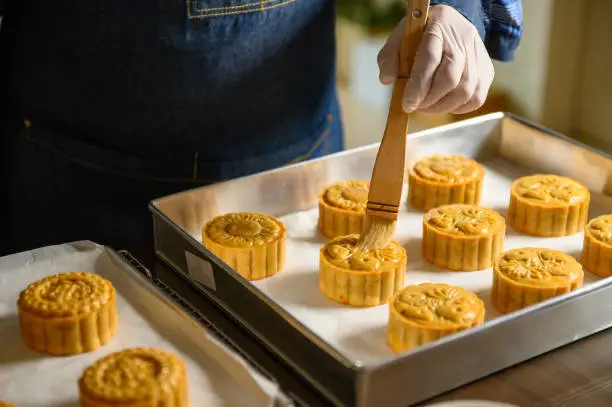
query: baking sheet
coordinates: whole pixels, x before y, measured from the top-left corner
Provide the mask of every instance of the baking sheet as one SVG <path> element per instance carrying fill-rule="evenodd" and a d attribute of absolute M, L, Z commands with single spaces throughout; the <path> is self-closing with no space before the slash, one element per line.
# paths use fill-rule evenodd
<path fill-rule="evenodd" d="M 277 386 L 260 375 L 211 336 L 200 326 L 151 287 L 148 282 L 131 269 L 113 252 L 91 242 L 79 242 L 38 249 L 33 251 L 0 258 L 0 400 L 9 401 L 20 407 L 78 407 L 77 380 L 84 369 L 96 360 L 108 354 L 128 347 L 141 346 L 155 347 L 175 353 L 186 362 L 191 405 L 212 407 L 241 406 L 272 406 L 278 391 Z M 93 352 L 69 357 L 54 357 L 36 353 L 25 346 L 20 337 L 16 306 L 18 293 L 30 283 L 49 275 L 69 271 L 82 271 L 95 272 L 112 281 L 117 291 L 117 303 L 119 318 L 119 332 L 107 345 Z"/>
<path fill-rule="evenodd" d="M 327 240 L 317 229 L 318 209 L 314 209 L 279 218 L 287 228 L 287 262 L 283 271 L 271 278 L 252 282 L 298 320 L 347 357 L 355 362 L 365 364 L 393 359 L 394 355 L 385 342 L 388 313 L 388 305 L 369 308 L 355 308 L 339 304 L 329 299 L 319 291 L 318 282 L 319 249 Z M 428 263 L 421 256 L 422 212 L 409 208 L 404 203 L 401 207 L 395 239 L 406 248 L 408 258 L 406 284 L 418 284 L 424 282 L 440 282 L 460 286 L 477 294 L 485 303 L 487 321 L 501 316 L 490 303 L 490 291 L 492 283 L 492 269 L 472 272 L 451 272 Z M 481 162 L 486 171 L 481 205 L 496 210 L 506 218 L 511 184 L 515 178 L 533 173 L 501 157 Z M 523 247 L 546 247 L 559 250 L 579 258 L 583 240 L 583 233 L 561 238 L 539 238 L 523 235 L 507 227 L 504 250 Z M 590 211 L 590 218 L 606 212 L 605 208 L 612 208 L 610 198 L 593 194 Z M 599 277 L 585 271 L 584 285 L 597 281 Z M 407 202 L 405 189 L 403 202 Z"/>

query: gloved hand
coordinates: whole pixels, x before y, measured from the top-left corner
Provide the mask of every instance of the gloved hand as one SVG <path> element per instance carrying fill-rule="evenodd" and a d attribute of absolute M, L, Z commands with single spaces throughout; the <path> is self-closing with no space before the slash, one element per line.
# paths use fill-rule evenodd
<path fill-rule="evenodd" d="M 405 111 L 409 112 L 417 110 L 427 113 L 452 113 L 457 114 L 466 113 L 477 109 L 483 105 L 494 77 L 494 67 L 482 40 L 473 24 L 452 7 L 444 5 L 430 6 L 427 25 L 412 68 L 403 96 L 402 104 Z M 389 85 L 393 83 L 398 73 L 398 66 L 400 46 L 404 30 L 404 20 L 402 20 L 390 35 L 378 56 L 381 83 Z"/>

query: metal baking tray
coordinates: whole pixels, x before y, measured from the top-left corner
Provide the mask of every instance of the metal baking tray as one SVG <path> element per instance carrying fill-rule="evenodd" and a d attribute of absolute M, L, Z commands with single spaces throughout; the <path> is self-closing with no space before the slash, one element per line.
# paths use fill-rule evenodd
<path fill-rule="evenodd" d="M 321 158 L 152 200 L 149 207 L 153 215 L 156 254 L 181 276 L 197 285 L 201 293 L 216 303 L 288 365 L 323 394 L 332 404 L 340 406 L 403 406 L 422 401 L 612 326 L 612 279 L 598 279 L 578 290 L 511 314 L 490 319 L 479 327 L 450 336 L 401 355 L 365 363 L 314 332 L 275 300 L 242 277 L 204 247 L 198 238 L 205 223 L 218 214 L 237 211 L 261 212 L 278 217 L 316 208 L 318 191 L 329 183 L 346 179 L 369 179 L 377 151 L 378 143 Z M 527 173 L 552 173 L 569 176 L 583 183 L 590 189 L 599 211 L 612 213 L 612 157 L 569 138 L 510 114 L 495 113 L 411 134 L 407 138 L 407 160 L 410 164 L 418 157 L 435 153 L 454 153 L 473 158 L 485 164 L 492 161 L 503 164 L 508 179 Z"/>

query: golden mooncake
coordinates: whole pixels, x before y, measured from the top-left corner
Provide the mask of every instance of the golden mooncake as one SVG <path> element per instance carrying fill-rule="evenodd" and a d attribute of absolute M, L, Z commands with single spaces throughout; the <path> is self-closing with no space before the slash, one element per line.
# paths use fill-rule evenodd
<path fill-rule="evenodd" d="M 612 276 L 612 215 L 602 215 L 590 221 L 586 226 L 585 230 L 581 260 L 582 265 L 589 271 L 599 276 L 604 277 Z"/>
<path fill-rule="evenodd" d="M 392 240 L 385 248 L 362 251 L 356 248 L 360 235 L 354 234 L 334 238 L 322 247 L 320 252 L 319 288 L 327 296 L 338 303 L 356 306 L 375 306 L 386 303 L 396 291 L 404 286 L 407 256 L 404 248 Z"/>
<path fill-rule="evenodd" d="M 115 290 L 111 282 L 96 274 L 84 272 L 72 272 L 53 275 L 33 283 L 20 293 L 17 305 L 22 339 L 27 346 L 37 351 L 54 355 L 69 355 L 92 351 L 109 342 L 118 329 L 118 321 Z"/>
<path fill-rule="evenodd" d="M 493 284 L 491 296 L 492 303 L 501 313 L 509 313 L 571 291 L 582 286 L 584 273 L 581 265 L 573 257 L 559 251 L 543 248 L 522 248 L 511 250 L 501 254 L 495 263 L 493 273 Z"/>
<path fill-rule="evenodd" d="M 0 401 L 0 407 L 15 407 L 14 404 L 13 404 L 6 402 Z"/>
<path fill-rule="evenodd" d="M 78 382 L 80 407 L 112 407 L 116 406 L 131 407 L 189 407 L 189 402 L 187 384 L 187 375 L 184 362 L 175 355 L 158 349 L 150 348 L 131 348 L 112 353 L 96 361 L 84 370 Z"/>
<path fill-rule="evenodd" d="M 481 270 L 491 267 L 494 260 L 502 251 L 505 233 L 505 220 L 500 214 L 493 210 L 474 205 L 464 204 L 451 204 L 432 209 L 423 216 L 423 226 L 422 254 L 425 259 L 436 266 L 457 271 L 468 271 Z"/>
<path fill-rule="evenodd" d="M 550 237 L 567 236 L 582 231 L 587 220 L 590 200 L 590 194 L 587 188 L 578 182 L 567 177 L 555 175 L 547 175 L 537 174 L 520 178 L 514 181 L 511 187 L 510 202 L 508 213 L 508 224 L 518 231 L 533 236 Z"/>
<path fill-rule="evenodd" d="M 332 184 L 324 188 L 319 197 L 319 228 L 322 234 L 330 238 L 352 234 L 361 233 L 364 219 L 368 196 L 369 186 L 369 181 L 353 180 L 349 180 Z"/>
<path fill-rule="evenodd" d="M 462 288 L 440 283 L 425 283 L 417 285 L 410 285 L 399 291 L 392 298 L 389 305 L 389 316 L 387 340 L 389 345 L 394 352 L 401 353 L 457 332 L 477 326 L 484 322 L 485 314 L 484 302 L 473 293 Z"/>
<path fill-rule="evenodd" d="M 422 159 L 415 164 L 409 173 L 409 184 L 408 201 L 414 208 L 426 211 L 439 206 L 450 204 L 479 204 L 481 197 L 483 180 L 485 172 L 482 166 L 477 162 L 462 156 L 454 155 L 439 155 L 435 154 Z"/>
<path fill-rule="evenodd" d="M 272 276 L 281 271 L 285 261 L 286 229 L 282 223 L 274 217 L 258 213 L 244 212 L 240 213 L 230 213 L 216 217 L 207 223 L 202 232 L 203 244 L 213 253 L 219 257 L 242 276 L 249 280 L 257 280 Z"/>

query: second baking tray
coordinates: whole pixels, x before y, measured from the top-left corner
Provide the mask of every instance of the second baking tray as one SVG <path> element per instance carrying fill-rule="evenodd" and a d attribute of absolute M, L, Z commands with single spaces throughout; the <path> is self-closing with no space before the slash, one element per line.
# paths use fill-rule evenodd
<path fill-rule="evenodd" d="M 182 276 L 198 284 L 202 293 L 217 303 L 336 405 L 377 406 L 402 406 L 421 401 L 609 327 L 612 323 L 612 279 L 601 280 L 587 272 L 584 288 L 502 317 L 488 305 L 488 321 L 480 327 L 445 338 L 401 355 L 393 355 L 385 345 L 386 306 L 367 309 L 333 306 L 316 288 L 317 250 L 324 242 L 316 232 L 317 193 L 328 183 L 348 179 L 366 179 L 370 177 L 378 145 L 372 145 L 291 166 L 161 198 L 150 204 L 155 226 L 155 246 L 157 254 Z M 611 158 L 567 138 L 510 115 L 497 113 L 414 134 L 408 138 L 408 162 L 433 153 L 459 154 L 478 160 L 487 170 L 482 204 L 505 213 L 510 181 L 522 175 L 539 172 L 569 176 L 585 184 L 592 192 L 591 217 L 612 212 L 612 201 L 607 195 L 612 167 Z M 283 272 L 267 280 L 252 283 L 245 280 L 200 244 L 201 229 L 214 215 L 236 211 L 262 212 L 281 218 L 288 228 L 287 256 L 289 260 Z M 462 286 L 476 292 L 488 302 L 492 272 L 451 273 L 428 266 L 420 257 L 420 215 L 404 207 L 400 216 L 397 236 L 406 245 L 409 257 L 407 284 L 425 281 L 441 281 Z M 530 244 L 558 249 L 579 256 L 582 234 L 565 238 L 529 239 L 508 229 L 505 249 Z"/>
<path fill-rule="evenodd" d="M 117 252 L 89 241 L 71 243 L 41 248 L 0 258 L 0 400 L 10 401 L 20 407 L 78 407 L 78 380 L 84 369 L 95 361 L 114 352 L 137 346 L 156 347 L 176 354 L 185 362 L 190 401 L 193 406 L 219 407 L 226 406 L 268 407 L 289 405 L 278 391 L 278 386 L 259 374 L 243 359 L 217 338 L 193 313 L 187 314 L 180 298 L 154 282 L 149 271 L 124 252 Z M 70 271 L 79 271 L 95 273 L 112 282 L 115 288 L 119 326 L 118 331 L 108 343 L 93 351 L 71 356 L 57 357 L 41 354 L 26 347 L 21 339 L 17 311 L 17 299 L 21 290 L 31 283 L 47 276 Z"/>

